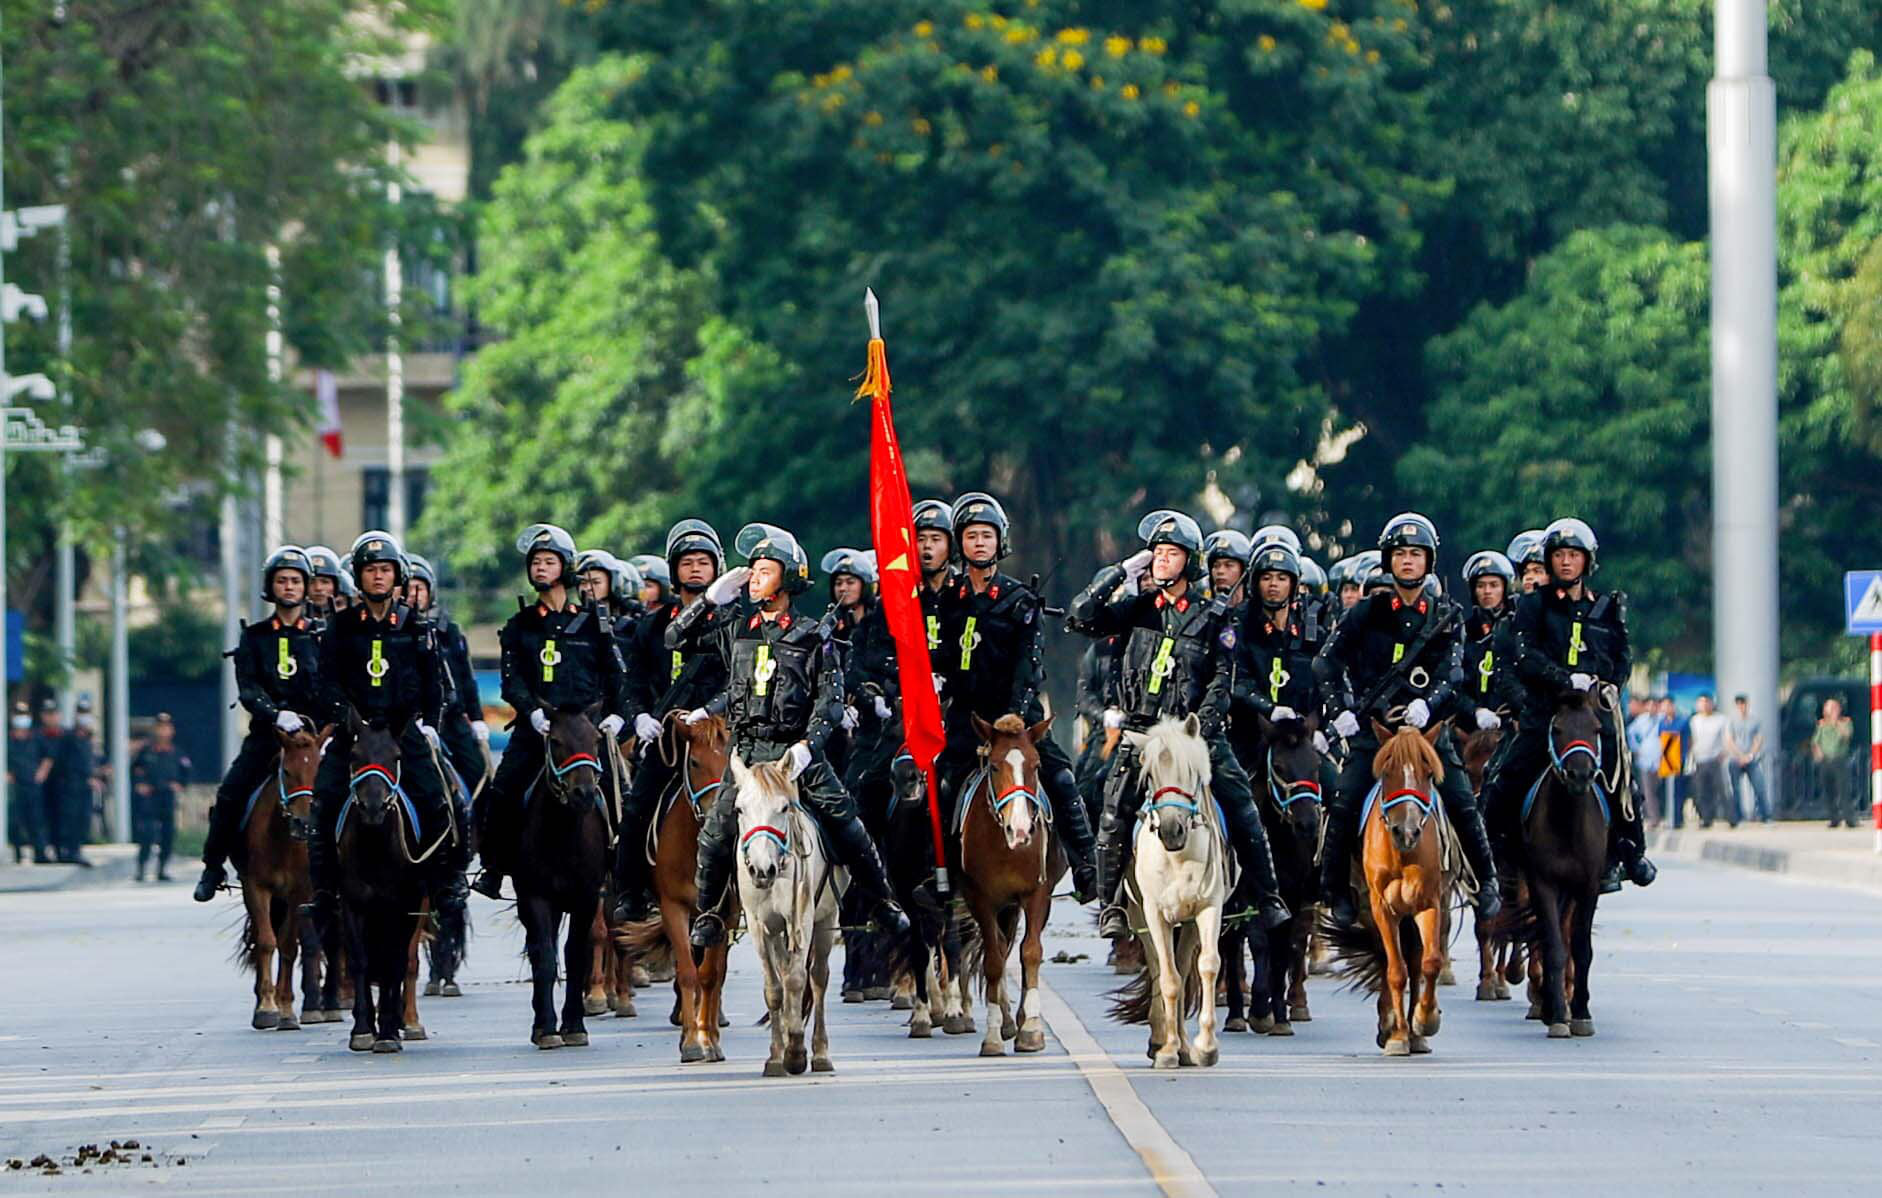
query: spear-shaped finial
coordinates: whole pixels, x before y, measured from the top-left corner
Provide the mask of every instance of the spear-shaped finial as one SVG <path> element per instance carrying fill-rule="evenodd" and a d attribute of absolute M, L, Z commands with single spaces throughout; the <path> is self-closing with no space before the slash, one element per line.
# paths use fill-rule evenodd
<path fill-rule="evenodd" d="M 872 289 L 866 288 L 864 304 L 869 326 L 871 340 L 881 340 L 879 303 Z"/>

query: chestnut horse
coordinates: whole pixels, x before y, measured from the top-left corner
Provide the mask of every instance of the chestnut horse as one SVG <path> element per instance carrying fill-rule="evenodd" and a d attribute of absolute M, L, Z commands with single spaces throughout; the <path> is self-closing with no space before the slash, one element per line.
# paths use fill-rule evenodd
<path fill-rule="evenodd" d="M 1510 982 L 1524 976 L 1523 949 L 1495 927 L 1501 920 L 1487 922 L 1479 917 L 1473 922 L 1479 957 L 1479 978 L 1475 997 L 1479 1001 L 1508 1001 L 1511 997 Z M 1469 775 L 1473 791 L 1481 795 L 1488 762 L 1501 744 L 1504 734 L 1501 728 L 1474 731 L 1462 739 L 1460 755 Z M 1527 900 L 1518 896 L 1518 906 Z"/>
<path fill-rule="evenodd" d="M 1066 858 L 1051 833 L 1047 800 L 1043 793 L 1036 743 L 1048 734 L 1052 716 L 1028 728 L 1018 715 L 1007 714 L 990 724 L 976 716 L 972 720 L 987 764 L 966 793 L 958 796 L 960 833 L 953 844 L 963 897 L 977 924 L 984 948 L 983 967 L 987 1021 L 980 1056 L 1004 1056 L 1004 1039 L 1013 1038 L 1016 1053 L 1042 1052 L 1045 1039 L 1039 992 L 1039 969 L 1043 955 L 1042 936 L 1050 911 L 1053 887 L 1067 870 Z M 1021 1021 L 1015 1025 L 1004 976 L 1022 912 L 1027 922 L 1021 949 L 1022 988 Z"/>
<path fill-rule="evenodd" d="M 293 975 L 300 949 L 299 906 L 311 897 L 307 844 L 314 781 L 323 748 L 335 729 L 330 724 L 315 734 L 304 727 L 295 733 L 275 732 L 281 746 L 275 777 L 264 784 L 253 800 L 243 826 L 244 855 L 240 873 L 246 917 L 241 944 L 242 959 L 254 975 L 255 1004 L 250 1025 L 257 1030 L 298 1030 L 301 1024 L 295 1013 Z"/>

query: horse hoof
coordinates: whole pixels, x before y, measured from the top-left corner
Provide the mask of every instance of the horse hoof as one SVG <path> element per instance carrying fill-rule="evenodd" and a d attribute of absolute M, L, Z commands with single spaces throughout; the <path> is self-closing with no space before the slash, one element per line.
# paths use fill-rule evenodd
<path fill-rule="evenodd" d="M 718 1021 L 718 1027 L 723 1028 L 728 1027 L 730 1022 L 727 1017 L 721 1014 Z"/>
<path fill-rule="evenodd" d="M 784 1064 L 786 1071 L 793 1076 L 804 1074 L 808 1067 L 808 1058 L 806 1053 L 801 1050 L 787 1051 Z"/>
<path fill-rule="evenodd" d="M 1035 1028 L 1021 1030 L 1015 1039 L 1014 1046 L 1015 1051 L 1021 1053 L 1031 1053 L 1044 1051 L 1045 1043 L 1045 1036 L 1043 1030 Z"/>
<path fill-rule="evenodd" d="M 811 1063 L 811 1072 L 816 1073 L 831 1073 L 835 1072 L 833 1063 L 826 1057 L 815 1057 Z"/>
<path fill-rule="evenodd" d="M 562 1033 L 563 1045 L 571 1047 L 589 1047 L 589 1034 L 584 1031 Z"/>
<path fill-rule="evenodd" d="M 321 1022 L 328 1023 L 338 1023 L 343 1021 L 343 1015 L 341 1010 L 332 1008 L 322 1010 L 322 1017 Z"/>
<path fill-rule="evenodd" d="M 863 992 L 865 1001 L 885 1001 L 891 998 L 890 988 L 886 986 L 874 986 L 865 988 Z"/>
<path fill-rule="evenodd" d="M 1290 1037 L 1295 1035 L 1291 1022 L 1276 1022 L 1267 1034 L 1276 1037 Z"/>
<path fill-rule="evenodd" d="M 1425 1036 L 1413 1035 L 1410 1039 L 1410 1050 L 1413 1054 L 1420 1055 L 1430 1054 L 1432 1050 L 1429 1041 Z"/>
<path fill-rule="evenodd" d="M 1433 1036 L 1439 1033 L 1441 1026 L 1441 1012 L 1434 1010 L 1428 1021 L 1414 1017 L 1414 1032 L 1421 1036 Z"/>
<path fill-rule="evenodd" d="M 1441 970 L 1438 981 L 1439 986 L 1453 986 L 1457 985 L 1456 977 L 1450 964 L 1446 963 Z"/>
<path fill-rule="evenodd" d="M 614 1018 L 628 1019 L 637 1017 L 637 1006 L 630 998 L 616 1001 L 613 1007 Z"/>
<path fill-rule="evenodd" d="M 375 1039 L 371 1046 L 372 1053 L 381 1055 L 388 1054 L 394 1054 L 402 1052 L 403 1046 L 401 1041 L 396 1039 Z"/>
<path fill-rule="evenodd" d="M 1309 1007 L 1303 1004 L 1289 1007 L 1289 1022 L 1312 1022 L 1312 1017 Z"/>
<path fill-rule="evenodd" d="M 895 994 L 890 1001 L 891 1010 L 904 1011 L 913 1009 L 913 1002 L 910 996 L 902 994 Z"/>
<path fill-rule="evenodd" d="M 1003 1040 L 1011 1040 L 1016 1037 L 1018 1030 L 1018 1026 L 1016 1022 L 1009 1017 L 1003 1020 L 1001 1028 L 1001 1035 Z"/>
<path fill-rule="evenodd" d="M 688 1044 L 681 1047 L 680 1058 L 683 1064 L 696 1063 L 706 1060 L 705 1050 L 696 1045 Z"/>
<path fill-rule="evenodd" d="M 436 980 L 430 980 L 426 984 L 423 990 L 423 996 L 428 997 L 437 997 L 441 996 L 442 990 L 441 984 Z"/>
<path fill-rule="evenodd" d="M 1224 1032 L 1235 1032 L 1240 1033 L 1249 1031 L 1249 1023 L 1241 1017 L 1232 1017 L 1224 1023 Z"/>
<path fill-rule="evenodd" d="M 1583 1019 L 1571 1019 L 1569 1026 L 1571 1035 L 1577 1037 L 1590 1037 L 1595 1035 L 1594 1021 L 1590 1018 Z"/>
<path fill-rule="evenodd" d="M 1401 1057 L 1411 1055 L 1411 1046 L 1407 1039 L 1387 1039 L 1382 1048 L 1383 1055 L 1390 1057 Z"/>
<path fill-rule="evenodd" d="M 1500 978 L 1496 979 L 1496 999 L 1500 1001 L 1506 1001 L 1511 999 L 1512 995 L 1508 982 Z"/>
<path fill-rule="evenodd" d="M 440 996 L 445 997 L 461 997 L 463 992 L 459 985 L 453 980 L 447 980 L 441 984 Z"/>
<path fill-rule="evenodd" d="M 1219 1049 L 1212 1048 L 1207 1050 L 1199 1050 L 1196 1054 L 1196 1064 L 1201 1067 L 1211 1067 L 1217 1064 L 1219 1060 Z"/>
<path fill-rule="evenodd" d="M 564 1046 L 564 1039 L 557 1033 L 545 1033 L 533 1038 L 536 1047 L 540 1050 L 548 1050 L 559 1049 Z"/>
<path fill-rule="evenodd" d="M 852 988 L 843 990 L 842 997 L 842 1002 L 847 1005 L 861 1004 L 865 1001 L 864 993 L 861 989 Z"/>
<path fill-rule="evenodd" d="M 273 1030 L 278 1026 L 280 1017 L 276 1012 L 258 1010 L 252 1014 L 251 1027 L 255 1030 Z"/>
<path fill-rule="evenodd" d="M 367 1052 L 373 1049 L 376 1037 L 370 1033 L 355 1033 L 350 1036 L 348 1044 L 349 1050 L 357 1052 Z"/>
<path fill-rule="evenodd" d="M 1477 986 L 1475 997 L 1476 1001 L 1494 1001 L 1498 999 L 1497 989 L 1494 983 L 1490 981 L 1483 981 Z"/>
<path fill-rule="evenodd" d="M 763 1067 L 762 1075 L 766 1077 L 781 1077 L 786 1076 L 785 1065 L 780 1061 L 767 1061 Z"/>
<path fill-rule="evenodd" d="M 1527 1020 L 1538 1021 L 1542 1019 L 1542 1011 L 1539 1003 L 1532 1002 L 1525 1017 Z"/>
<path fill-rule="evenodd" d="M 712 1045 L 707 1051 L 707 1061 L 716 1063 L 725 1061 L 725 1057 L 722 1050 L 716 1045 Z"/>
<path fill-rule="evenodd" d="M 643 965 L 635 964 L 630 968 L 630 983 L 637 989 L 650 987 L 654 980 L 647 969 Z"/>
<path fill-rule="evenodd" d="M 984 1041 L 979 1051 L 979 1055 L 983 1057 L 1001 1057 L 1005 1055 L 1004 1042 Z"/>
<path fill-rule="evenodd" d="M 943 1027 L 944 1033 L 952 1035 L 969 1034 L 977 1031 L 975 1023 L 971 1018 L 961 1015 L 947 1017 L 944 1021 Z"/>
<path fill-rule="evenodd" d="M 423 1041 L 428 1039 L 428 1034 L 425 1028 L 419 1024 L 413 1024 L 402 1027 L 402 1039 L 413 1041 Z"/>
<path fill-rule="evenodd" d="M 1176 1053 L 1160 1054 L 1153 1057 L 1152 1066 L 1154 1070 L 1177 1070 L 1180 1066 L 1180 1060 Z"/>
<path fill-rule="evenodd" d="M 1553 1023 L 1548 1026 L 1547 1036 L 1551 1039 L 1564 1039 L 1571 1037 L 1571 1031 L 1568 1023 Z"/>
<path fill-rule="evenodd" d="M 301 1030 L 301 1023 L 291 1012 L 280 1016 L 275 1030 L 286 1031 L 296 1031 Z"/>
<path fill-rule="evenodd" d="M 909 1038 L 918 1039 L 932 1038 L 932 1023 L 924 1024 L 910 1024 Z"/>
<path fill-rule="evenodd" d="M 588 997 L 583 1000 L 583 1011 L 585 1016 L 593 1017 L 606 1013 L 609 1009 L 608 1003 L 605 998 Z"/>
<path fill-rule="evenodd" d="M 1256 1018 L 1250 1025 L 1253 1031 L 1258 1034 L 1268 1034 L 1276 1024 L 1272 1015 L 1264 1015 Z"/>

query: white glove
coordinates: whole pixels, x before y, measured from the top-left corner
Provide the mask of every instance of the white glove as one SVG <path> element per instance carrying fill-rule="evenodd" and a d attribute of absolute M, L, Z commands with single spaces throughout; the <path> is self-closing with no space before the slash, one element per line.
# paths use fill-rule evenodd
<path fill-rule="evenodd" d="M 1125 721 L 1125 716 L 1121 709 L 1113 707 L 1104 710 L 1103 717 L 1103 726 L 1107 731 L 1121 729 Z"/>
<path fill-rule="evenodd" d="M 487 743 L 489 739 L 489 731 L 487 723 L 481 720 L 474 720 L 470 725 L 473 735 L 480 743 Z"/>
<path fill-rule="evenodd" d="M 1406 705 L 1404 713 L 1404 722 L 1412 728 L 1420 730 L 1424 729 L 1430 722 L 1431 714 L 1428 704 L 1422 699 L 1413 699 Z"/>
<path fill-rule="evenodd" d="M 275 723 L 277 728 L 284 732 L 292 734 L 300 729 L 304 722 L 301 716 L 291 711 L 283 710 L 278 712 Z"/>
<path fill-rule="evenodd" d="M 1476 711 L 1475 720 L 1479 729 L 1485 731 L 1494 730 L 1501 726 L 1502 720 L 1496 712 L 1488 708 L 1479 707 Z"/>
<path fill-rule="evenodd" d="M 423 721 L 416 721 L 416 726 L 421 734 L 434 750 L 440 748 L 440 738 L 435 728 Z"/>
<path fill-rule="evenodd" d="M 1578 672 L 1570 674 L 1570 685 L 1577 691 L 1584 692 L 1589 691 L 1596 680 L 1593 675 Z"/>
<path fill-rule="evenodd" d="M 788 751 L 787 755 L 789 763 L 787 774 L 788 778 L 793 781 L 810 765 L 812 758 L 811 752 L 806 743 L 800 741 L 793 744 Z"/>
<path fill-rule="evenodd" d="M 603 719 L 597 726 L 600 731 L 609 738 L 617 737 L 625 725 L 624 719 L 616 714 L 611 714 Z"/>
<path fill-rule="evenodd" d="M 696 725 L 706 720 L 710 714 L 705 707 L 700 707 L 687 712 L 682 718 L 683 723 L 689 726 Z"/>
<path fill-rule="evenodd" d="M 547 735 L 550 729 L 550 721 L 542 708 L 533 709 L 528 718 L 532 727 L 538 734 Z"/>
<path fill-rule="evenodd" d="M 745 585 L 750 576 L 751 571 L 748 567 L 740 566 L 728 571 L 713 582 L 705 592 L 705 598 L 716 606 L 726 604 L 735 599 Z"/>
<path fill-rule="evenodd" d="M 887 721 L 892 717 L 892 708 L 881 695 L 875 695 L 873 699 L 874 712 L 878 719 Z"/>
<path fill-rule="evenodd" d="M 945 685 L 945 678 L 937 672 L 931 675 L 935 691 L 938 697 L 942 693 Z"/>
<path fill-rule="evenodd" d="M 1154 553 L 1149 549 L 1141 549 L 1118 564 L 1125 571 L 1125 577 L 1121 585 L 1128 594 L 1137 594 L 1140 588 L 1140 575 L 1149 567 Z"/>
<path fill-rule="evenodd" d="M 1357 735 L 1359 728 L 1359 721 L 1352 711 L 1342 711 L 1333 720 L 1332 727 L 1335 733 L 1341 737 L 1349 739 Z"/>
<path fill-rule="evenodd" d="M 650 743 L 659 739 L 661 732 L 661 723 L 648 713 L 641 713 L 635 717 L 634 726 L 636 735 L 644 742 Z"/>
<path fill-rule="evenodd" d="M 1291 707 L 1284 705 L 1276 705 L 1269 716 L 1270 722 L 1279 722 L 1289 720 L 1295 720 L 1299 718 L 1298 713 Z"/>
<path fill-rule="evenodd" d="M 1313 734 L 1313 743 L 1316 750 L 1319 754 L 1324 755 L 1330 751 L 1330 745 L 1324 733 L 1317 730 Z"/>
<path fill-rule="evenodd" d="M 840 720 L 840 726 L 847 731 L 853 731 L 858 727 L 859 717 L 856 708 L 852 705 L 845 705 Z"/>

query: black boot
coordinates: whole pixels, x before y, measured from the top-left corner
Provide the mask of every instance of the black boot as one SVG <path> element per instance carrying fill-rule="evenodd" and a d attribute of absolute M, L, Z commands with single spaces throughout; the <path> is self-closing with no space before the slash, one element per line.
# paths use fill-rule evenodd
<path fill-rule="evenodd" d="M 1069 770 L 1061 769 L 1047 777 L 1045 788 L 1052 805 L 1055 828 L 1068 858 L 1073 879 L 1075 897 L 1080 904 L 1090 902 L 1101 892 L 1094 862 L 1095 838 L 1074 778 Z"/>
<path fill-rule="evenodd" d="M 309 901 L 300 906 L 300 914 L 303 918 L 319 921 L 317 926 L 329 926 L 338 909 L 338 870 L 332 822 L 325 818 L 324 806 L 317 794 L 311 810 L 312 829 L 308 842 L 309 875 L 313 893 Z"/>
<path fill-rule="evenodd" d="M 1123 886 L 1126 867 L 1127 839 L 1116 826 L 1114 813 L 1105 817 L 1110 821 L 1101 833 L 1096 850 L 1098 894 L 1105 904 L 1100 914 L 1099 934 L 1107 939 L 1118 940 L 1131 936 Z"/>
<path fill-rule="evenodd" d="M 226 880 L 225 868 L 219 863 L 206 863 L 202 875 L 193 892 L 194 902 L 205 903 L 212 901 Z"/>
<path fill-rule="evenodd" d="M 860 887 L 862 892 L 874 900 L 876 921 L 881 931 L 895 938 L 905 938 L 912 928 L 908 917 L 895 898 L 883 863 L 874 843 L 860 819 L 851 814 L 847 819 L 839 815 L 822 816 L 822 823 L 841 862 L 849 871 L 852 884 Z"/>
<path fill-rule="evenodd" d="M 1457 812 L 1453 823 L 1465 854 L 1478 883 L 1476 906 L 1478 917 L 1487 920 L 1497 915 L 1502 907 L 1500 883 L 1494 855 L 1482 815 L 1474 806 Z"/>
<path fill-rule="evenodd" d="M 1327 821 L 1322 853 L 1320 887 L 1322 901 L 1326 904 L 1329 921 L 1340 927 L 1352 927 L 1358 919 L 1352 892 L 1350 869 L 1354 820 L 1338 803 L 1328 805 L 1326 812 Z"/>
<path fill-rule="evenodd" d="M 656 899 L 647 875 L 646 852 L 646 815 L 638 808 L 631 790 L 624 800 L 623 817 L 617 840 L 614 868 L 616 899 L 611 915 L 616 922 L 629 923 L 644 921 L 652 915 Z"/>
<path fill-rule="evenodd" d="M 690 941 L 695 949 L 706 949 L 724 941 L 726 932 L 722 910 L 733 865 L 733 838 L 723 826 L 730 821 L 720 816 L 720 809 L 731 805 L 720 801 L 715 805 L 700 833 L 695 881 L 698 893 L 699 911 L 692 923 Z"/>
<path fill-rule="evenodd" d="M 1250 826 L 1252 833 L 1237 829 L 1233 835 L 1235 851 L 1243 867 L 1253 878 L 1256 891 L 1256 921 L 1262 928 L 1271 930 L 1287 922 L 1292 915 L 1279 894 L 1279 885 L 1270 847 L 1257 815 Z"/>

